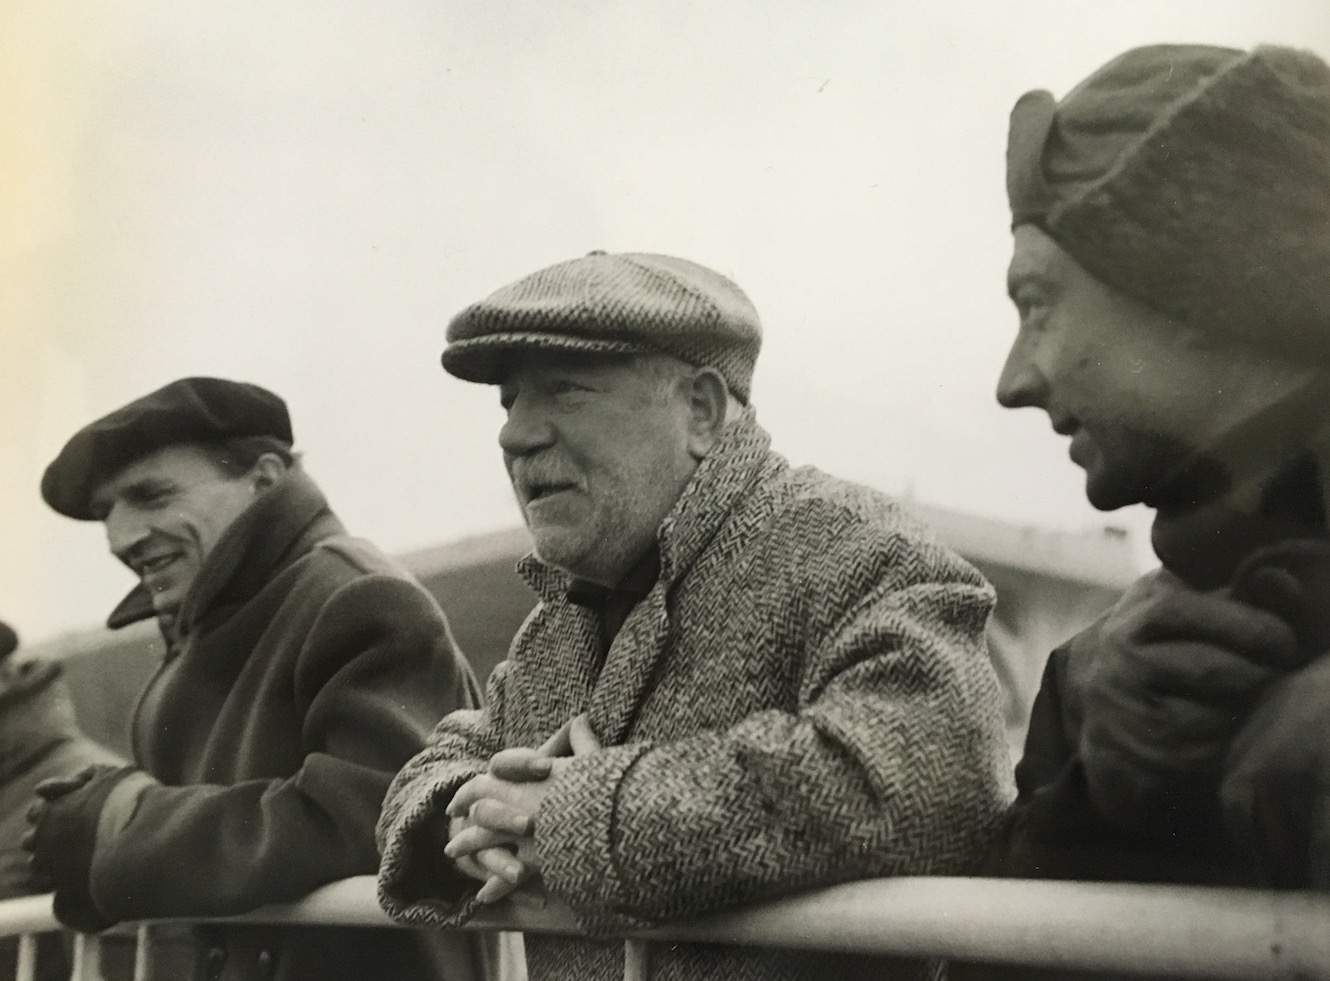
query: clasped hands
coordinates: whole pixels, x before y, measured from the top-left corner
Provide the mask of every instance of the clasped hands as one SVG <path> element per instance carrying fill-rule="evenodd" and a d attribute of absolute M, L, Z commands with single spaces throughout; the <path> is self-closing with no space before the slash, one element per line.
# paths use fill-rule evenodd
<path fill-rule="evenodd" d="M 491 758 L 487 771 L 462 784 L 447 807 L 448 825 L 444 853 L 462 873 L 482 883 L 475 899 L 486 905 L 508 897 L 523 905 L 543 907 L 545 898 L 538 884 L 543 861 L 535 845 L 535 816 L 554 779 L 574 757 L 598 751 L 601 745 L 584 714 L 568 722 L 538 749 L 518 748 L 502 750 Z"/>

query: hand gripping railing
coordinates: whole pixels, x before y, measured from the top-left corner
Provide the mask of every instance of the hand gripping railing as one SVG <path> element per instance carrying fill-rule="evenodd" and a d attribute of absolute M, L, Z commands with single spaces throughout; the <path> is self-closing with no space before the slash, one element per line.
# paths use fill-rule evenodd
<path fill-rule="evenodd" d="M 669 925 L 632 935 L 625 944 L 625 980 L 637 981 L 648 976 L 651 941 L 681 941 L 923 957 L 1048 967 L 1075 968 L 1219 979 L 1330 979 L 1330 894 L 1119 884 L 953 878 L 896 878 L 851 883 L 750 908 Z M 226 922 L 394 927 L 377 905 L 372 876 L 334 882 L 294 904 L 266 907 Z M 0 902 L 0 935 L 24 935 L 19 981 L 31 981 L 32 934 L 55 928 L 49 896 Z M 463 929 L 578 934 L 578 926 L 568 909 L 554 904 L 542 911 L 483 912 Z M 75 948 L 74 981 L 92 981 L 99 977 L 95 939 L 81 937 Z M 140 948 L 148 941 L 151 925 L 139 927 Z M 138 975 L 146 978 L 146 958 L 140 950 Z"/>

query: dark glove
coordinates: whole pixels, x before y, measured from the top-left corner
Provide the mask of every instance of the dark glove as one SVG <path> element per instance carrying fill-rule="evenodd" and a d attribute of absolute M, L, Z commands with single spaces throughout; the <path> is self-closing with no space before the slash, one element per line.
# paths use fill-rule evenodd
<path fill-rule="evenodd" d="M 1080 690 L 1084 719 L 1078 748 L 1090 798 L 1107 819 L 1123 829 L 1148 837 L 1169 837 L 1181 844 L 1221 832 L 1217 790 L 1229 745 L 1260 694 L 1282 669 L 1298 661 L 1298 638 L 1283 618 L 1223 594 L 1198 592 L 1164 569 L 1138 579 L 1110 613 L 1076 641 L 1095 648 Z"/>
<path fill-rule="evenodd" d="M 1231 745 L 1220 792 L 1225 821 L 1233 836 L 1248 850 L 1255 865 L 1269 875 L 1269 885 L 1276 887 L 1330 889 L 1330 655 L 1324 655 L 1302 670 L 1286 675 L 1269 686 Z"/>
<path fill-rule="evenodd" d="M 1285 666 L 1292 671 L 1301 668 L 1330 649 L 1330 542 L 1320 539 L 1293 539 L 1262 548 L 1250 554 L 1235 573 L 1230 593 L 1236 598 L 1271 612 L 1287 622 L 1298 637 L 1300 653 L 1296 663 Z"/>
<path fill-rule="evenodd" d="M 29 810 L 28 818 L 33 827 L 21 844 L 31 852 L 30 864 L 34 873 L 54 891 L 54 913 L 61 923 L 80 932 L 97 932 L 115 924 L 98 910 L 91 896 L 91 871 L 98 822 L 102 807 L 116 785 L 129 774 L 135 772 L 133 768 L 100 765 L 86 768 L 73 777 L 43 781 L 36 789 L 38 797 Z"/>

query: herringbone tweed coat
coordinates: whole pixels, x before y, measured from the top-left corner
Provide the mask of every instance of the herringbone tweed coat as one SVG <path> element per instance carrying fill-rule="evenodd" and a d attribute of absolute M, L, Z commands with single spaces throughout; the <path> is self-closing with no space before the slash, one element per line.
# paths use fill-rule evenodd
<path fill-rule="evenodd" d="M 702 465 L 659 531 L 660 579 L 623 625 L 596 676 L 597 614 L 567 601 L 568 576 L 529 557 L 521 568 L 542 599 L 490 680 L 488 710 L 455 712 L 440 723 L 427 747 L 394 779 L 380 819 L 380 901 L 392 915 L 411 924 L 458 924 L 473 912 L 476 883 L 443 865 L 425 830 L 458 788 L 503 747 L 538 745 L 575 714 L 586 712 L 606 749 L 573 761 L 555 781 L 536 818 L 545 885 L 593 935 L 658 923 L 853 879 L 888 875 L 963 873 L 978 859 L 1005 804 L 1007 761 L 996 682 L 982 640 L 993 593 L 980 576 L 880 493 L 784 462 L 750 414 L 733 425 Z M 651 951 L 651 976 L 659 980 L 915 977 L 924 965 L 736 948 L 661 945 Z M 622 944 L 530 936 L 526 945 L 532 981 L 621 978 Z"/>

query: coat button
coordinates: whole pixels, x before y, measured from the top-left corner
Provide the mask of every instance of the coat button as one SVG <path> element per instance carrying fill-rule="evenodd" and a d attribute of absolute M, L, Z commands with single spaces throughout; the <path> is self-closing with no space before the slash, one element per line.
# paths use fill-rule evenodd
<path fill-rule="evenodd" d="M 207 976 L 214 979 L 220 977 L 227 960 L 227 953 L 225 949 L 215 945 L 206 952 L 205 965 Z"/>
<path fill-rule="evenodd" d="M 257 956 L 256 963 L 259 975 L 264 978 L 270 978 L 274 975 L 275 959 L 270 950 L 262 949 Z"/>

